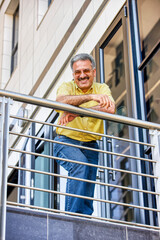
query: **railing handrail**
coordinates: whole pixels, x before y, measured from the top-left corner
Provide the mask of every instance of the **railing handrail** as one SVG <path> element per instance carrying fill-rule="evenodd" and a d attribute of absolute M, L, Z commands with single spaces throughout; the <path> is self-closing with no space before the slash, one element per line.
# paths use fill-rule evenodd
<path fill-rule="evenodd" d="M 10 114 L 10 111 L 6 111 L 11 106 L 11 99 L 20 102 L 21 106 L 25 107 L 28 104 L 32 104 L 37 106 L 37 108 L 44 107 L 54 110 L 62 110 L 75 113 L 78 113 L 83 116 L 98 118 L 103 120 L 107 120 L 127 125 L 149 129 L 157 129 L 154 131 L 150 131 L 151 143 L 152 159 L 144 158 L 141 157 L 138 151 L 131 151 L 129 156 L 127 147 L 122 153 L 109 151 L 106 148 L 102 149 L 92 149 L 91 147 L 81 146 L 74 144 L 74 147 L 96 151 L 100 153 L 106 154 L 120 157 L 110 160 L 118 160 L 122 157 L 128 159 L 135 159 L 137 168 L 131 168 L 131 171 L 126 169 L 116 168 L 114 162 L 109 165 L 97 164 L 81 162 L 66 158 L 62 158 L 48 154 L 40 153 L 30 151 L 28 147 L 23 150 L 6 146 L 9 153 L 14 151 L 13 156 L 17 151 L 20 161 L 22 156 L 30 155 L 31 157 L 26 159 L 30 159 L 38 157 L 42 157 L 45 161 L 48 157 L 51 161 L 55 160 L 64 161 L 98 168 L 99 172 L 102 173 L 112 174 L 112 178 L 117 171 L 120 178 L 117 179 L 116 184 L 111 183 L 105 179 L 96 181 L 83 179 L 82 181 L 92 184 L 98 184 L 106 188 L 111 188 L 111 194 L 117 187 L 117 191 L 121 190 L 122 192 L 116 200 L 106 197 L 101 199 L 101 195 L 97 195 L 98 197 L 92 197 L 82 195 L 78 195 L 61 191 L 61 188 L 47 189 L 35 186 L 33 182 L 25 184 L 24 180 L 21 184 L 18 180 L 18 184 L 10 183 L 7 186 L 20 188 L 32 191 L 41 191 L 50 194 L 56 194 L 59 196 L 68 196 L 81 198 L 107 204 L 107 207 L 113 204 L 116 206 L 127 207 L 127 212 L 129 208 L 137 209 L 142 216 L 140 220 L 143 224 L 145 211 L 152 211 L 151 221 L 155 213 L 157 214 L 157 223 L 159 227 L 156 229 L 160 229 L 160 209 L 159 204 L 160 200 L 159 181 L 159 155 L 160 157 L 159 140 L 160 128 L 160 124 L 140 120 L 123 116 L 106 113 L 61 103 L 47 99 L 37 97 L 4 90 L 0 90 L 0 96 L 5 108 L 0 114 L 4 123 L 4 127 L 1 127 L 6 137 L 5 141 L 9 142 L 9 134 L 17 135 L 21 140 L 21 137 L 30 138 L 35 140 L 49 142 L 53 146 L 54 142 L 68 146 L 72 146 L 72 143 L 62 143 L 46 137 L 42 135 L 35 136 L 34 133 L 30 135 L 23 132 L 17 133 L 19 132 L 9 131 L 8 119 L 16 117 Z M 56 172 L 52 173 L 32 169 L 24 168 L 23 165 L 18 167 L 17 166 L 7 165 L 7 161 L 5 161 L 5 166 L 20 171 L 24 171 L 31 173 L 43 174 L 51 178 L 54 177 L 61 179 L 71 179 L 76 181 L 80 181 L 80 179 L 75 177 L 58 174 Z M 148 170 L 144 174 L 139 167 L 141 160 L 154 163 L 154 167 L 153 176 Z M 134 187 L 123 185 L 123 179 L 128 176 L 128 174 L 137 176 L 137 185 L 133 185 Z M 155 190 L 150 191 L 150 188 L 144 189 L 141 181 L 143 177 L 151 180 L 148 181 L 155 181 Z M 153 195 L 156 199 L 157 207 L 153 207 L 153 204 L 144 205 L 142 196 L 149 193 L 148 202 Z M 133 196 L 139 196 L 139 201 L 126 201 L 123 197 L 133 190 Z M 1 235 L 5 233 L 5 225 L 1 224 L 0 231 Z M 32 121 L 34 117 L 23 118 L 23 121 Z M 6 197 L 5 199 L 2 210 L 6 213 Z M 6 214 L 3 214 L 3 218 L 1 222 L 6 222 L 5 218 Z M 8 155 L 7 151 L 2 151 L 3 156 Z M 42 125 L 49 121 L 44 120 L 45 122 L 37 121 Z M 153 223 L 150 227 L 157 228 Z M 7 175 L 5 175 L 5 181 L 7 184 Z M 132 156 L 135 152 L 139 156 Z M 5 142 L 1 148 L 4 149 Z M 54 123 L 54 127 L 58 127 Z M 8 131 L 4 131 L 5 127 Z M 53 211 L 49 207 L 48 210 Z M 126 223 L 132 224 L 129 222 L 123 222 Z M 141 143 L 136 141 L 135 141 L 135 143 Z M 36 122 L 36 116 L 34 120 Z M 4 160 L 7 157 L 3 157 Z M 15 203 L 19 206 L 19 203 Z M 98 218 L 102 220 L 104 218 Z M 135 169 L 138 170 L 136 173 Z M 125 217 L 126 212 L 124 212 Z"/>
<path fill-rule="evenodd" d="M 124 116 L 111 114 L 109 113 L 102 112 L 91 109 L 84 108 L 73 106 L 71 105 L 58 102 L 47 99 L 37 97 L 33 96 L 27 96 L 29 95 L 4 90 L 0 90 L 0 96 L 2 96 L 10 98 L 16 101 L 18 101 L 29 104 L 37 105 L 41 107 L 45 107 L 50 108 L 57 110 L 61 110 L 70 112 L 74 113 L 78 113 L 77 112 L 81 115 L 90 117 L 99 118 L 103 120 L 107 120 L 115 122 L 120 123 L 126 124 L 132 126 L 139 127 L 147 129 L 154 129 L 160 130 L 160 124 L 155 123 L 137 119 L 132 118 Z"/>

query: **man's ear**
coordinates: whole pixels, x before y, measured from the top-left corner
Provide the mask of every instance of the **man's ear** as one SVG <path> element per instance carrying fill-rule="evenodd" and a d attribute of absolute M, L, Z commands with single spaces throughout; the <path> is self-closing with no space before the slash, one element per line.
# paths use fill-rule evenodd
<path fill-rule="evenodd" d="M 96 69 L 94 67 L 93 71 L 94 73 L 94 77 L 96 77 Z"/>

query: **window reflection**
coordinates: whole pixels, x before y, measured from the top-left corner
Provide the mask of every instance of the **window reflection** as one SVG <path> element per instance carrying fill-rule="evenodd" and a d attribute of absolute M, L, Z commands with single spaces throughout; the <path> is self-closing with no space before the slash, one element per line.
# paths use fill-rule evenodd
<path fill-rule="evenodd" d="M 152 0 L 139 0 L 137 1 L 138 13 L 139 21 L 140 37 L 143 51 L 145 53 L 143 57 L 145 57 L 148 52 L 150 51 L 160 38 L 160 30 L 159 32 L 160 26 L 160 20 L 159 16 L 160 10 L 160 1 L 158 0 L 150 1 Z"/>
<path fill-rule="evenodd" d="M 110 40 L 107 43 L 104 49 L 104 66 L 105 82 L 110 88 L 114 99 L 116 104 L 116 114 L 120 115 L 127 116 L 127 94 L 125 77 L 124 58 L 124 47 L 123 30 L 123 26 L 121 25 Z M 125 207 L 111 204 L 110 210 L 110 214 L 111 218 L 124 220 L 128 221 L 133 219 L 133 212 L 132 208 Z M 132 193 L 113 187 L 109 187 L 109 199 L 113 201 L 122 202 L 132 203 L 133 201 Z M 120 123 L 116 123 L 107 121 L 107 133 L 112 135 L 117 136 L 124 138 L 129 138 L 129 133 L 128 126 L 124 124 Z M 119 185 L 128 186 L 132 185 L 132 180 L 130 175 L 122 173 L 115 172 L 115 179 L 113 179 L 113 175 L 109 172 L 108 177 L 109 183 Z M 129 154 L 130 150 L 130 145 L 126 142 L 116 140 L 112 140 L 111 143 L 108 140 L 108 150 L 118 153 L 125 154 Z M 130 169 L 130 161 L 128 158 L 116 156 L 107 156 L 107 162 L 108 166 L 112 166 L 111 162 L 113 161 L 116 169 L 117 168 L 128 170 Z"/>
<path fill-rule="evenodd" d="M 116 33 L 104 49 L 104 60 L 105 78 L 105 82 L 110 88 L 116 104 L 117 114 L 122 115 L 127 115 L 127 106 L 126 91 L 125 76 L 124 67 L 123 40 L 123 36 L 122 27 L 120 27 Z M 128 129 L 125 125 L 121 124 L 109 123 L 108 129 L 109 133 L 109 134 L 113 134 L 119 136 L 128 136 Z"/>
<path fill-rule="evenodd" d="M 145 88 L 145 95 L 146 105 L 147 117 L 148 121 L 160 123 L 160 106 L 159 108 L 160 100 L 160 52 L 158 52 L 152 59 L 149 64 L 148 64 L 144 70 L 144 74 L 145 84 L 144 82 Z"/>
<path fill-rule="evenodd" d="M 13 16 L 13 26 L 12 41 L 12 48 L 11 63 L 11 75 L 12 73 L 16 67 L 17 65 L 18 49 L 18 41 L 19 25 L 19 7 L 18 7 Z"/>
<path fill-rule="evenodd" d="M 158 0 L 151 1 L 149 0 L 141 0 L 137 1 L 139 21 L 140 34 L 142 53 L 142 58 L 144 59 L 159 40 L 160 38 L 160 21 L 159 17 L 160 7 L 160 1 Z M 144 79 L 144 85 L 146 105 L 146 113 L 148 121 L 160 123 L 160 109 L 159 107 L 160 101 L 160 54 L 158 51 L 155 55 L 147 65 L 143 71 Z"/>

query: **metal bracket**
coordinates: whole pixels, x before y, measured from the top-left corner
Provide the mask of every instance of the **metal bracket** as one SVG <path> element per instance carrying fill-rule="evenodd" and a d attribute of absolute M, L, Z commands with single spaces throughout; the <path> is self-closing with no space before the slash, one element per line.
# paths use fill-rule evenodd
<path fill-rule="evenodd" d="M 156 160 L 158 162 L 154 163 L 153 167 L 154 171 L 154 175 L 157 176 L 157 179 L 155 179 L 155 190 L 157 194 L 158 192 L 158 195 L 156 195 L 157 209 L 159 211 L 160 211 L 160 131 L 156 130 L 150 130 L 149 132 L 151 140 L 151 144 L 155 145 L 155 147 L 152 147 L 152 159 Z M 160 228 L 160 212 L 158 212 L 157 211 L 158 220 L 158 224 Z"/>

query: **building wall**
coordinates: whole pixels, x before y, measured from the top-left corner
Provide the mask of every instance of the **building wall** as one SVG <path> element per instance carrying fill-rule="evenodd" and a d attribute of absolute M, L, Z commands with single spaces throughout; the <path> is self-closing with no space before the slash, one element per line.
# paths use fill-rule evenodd
<path fill-rule="evenodd" d="M 126 1 L 124 0 L 53 0 L 48 9 L 47 6 L 47 0 L 6 0 L 0 2 L 0 88 L 25 94 L 55 100 L 57 87 L 64 81 L 68 81 L 72 79 L 72 75 L 69 63 L 72 56 L 77 53 L 84 52 L 91 53 L 93 50 L 122 8 Z M 13 15 L 19 3 L 19 26 L 18 49 L 18 64 L 11 76 L 10 74 L 11 66 L 12 31 L 13 25 Z M 45 121 L 52 110 L 39 109 L 36 114 L 36 119 Z M 12 153 L 9 157 L 9 164 L 15 165 L 20 158 L 20 154 Z M 14 102 L 11 110 L 11 114 L 20 114 L 21 103 Z M 126 66 L 131 66 L 130 73 L 132 75 L 127 78 L 127 82 L 132 82 L 135 87 L 133 66 L 133 62 Z M 28 111 L 30 117 L 35 107 L 26 104 L 22 106 Z M 129 41 L 128 50 L 130 60 L 132 55 L 131 44 L 131 37 L 129 31 L 128 35 Z M 21 131 L 21 126 L 16 123 L 14 127 L 16 132 Z M 22 149 L 23 143 L 21 140 L 17 145 L 17 149 Z M 10 136 L 10 145 L 15 141 L 15 136 Z M 136 97 L 132 101 L 132 105 L 136 106 Z M 133 116 L 137 117 L 133 110 Z M 137 91 L 134 88 L 134 93 Z"/>
<path fill-rule="evenodd" d="M 91 53 L 95 46 L 115 17 L 123 5 L 126 0 L 112 0 L 108 1 L 96 0 L 53 0 L 47 11 L 45 2 L 43 5 L 41 0 L 30 1 L 26 0 L 21 1 L 15 0 L 5 0 L 1 6 L 0 13 L 0 42 L 0 87 L 6 90 L 41 97 L 45 97 L 55 101 L 57 87 L 64 81 L 68 81 L 72 79 L 72 75 L 69 64 L 70 58 L 75 54 L 81 52 Z M 18 49 L 18 63 L 11 76 L 11 58 L 13 15 L 19 2 L 19 26 Z M 52 110 L 40 109 L 37 113 L 36 118 L 44 122 Z M 11 109 L 11 114 L 18 114 L 23 103 L 14 102 Z M 30 105 L 24 105 L 30 117 L 35 107 Z M 12 165 L 16 163 L 18 157 L 14 157 L 15 153 L 12 153 L 10 157 Z M 19 132 L 20 128 L 18 123 L 14 125 L 14 130 Z M 16 136 L 10 136 L 10 146 L 13 142 Z M 18 147 L 21 148 L 23 144 L 22 141 Z"/>
<path fill-rule="evenodd" d="M 49 8 L 44 15 L 42 1 L 38 0 L 33 1 L 24 0 L 19 2 L 19 29 L 18 52 L 18 65 L 10 77 L 10 53 L 12 33 L 12 19 L 14 10 L 19 0 L 6 0 L 2 5 L 0 15 L 1 23 L 0 27 L 1 31 L 0 44 L 0 64 L 1 88 L 12 91 L 43 97 L 49 89 L 51 84 L 54 82 L 58 82 L 58 86 L 61 81 L 69 81 L 72 77 L 70 69 L 68 65 L 70 57 L 77 52 L 86 52 L 90 53 L 93 49 L 124 3 L 124 0 L 112 0 L 108 1 L 96 0 L 91 1 L 89 0 L 54 0 L 49 7 Z M 48 98 L 55 100 L 55 89 L 48 94 Z M 39 20 L 41 12 L 44 16 L 41 21 Z M 15 107 L 13 111 L 18 111 L 19 107 Z M 101 7 L 100 15 L 96 15 Z M 96 21 L 92 20 L 96 16 Z M 56 76 L 61 73 L 60 77 Z M 46 10 L 46 5 L 43 6 Z M 40 3 L 42 6 L 40 9 Z"/>
<path fill-rule="evenodd" d="M 41 97 L 45 96 L 51 100 L 55 100 L 57 87 L 64 81 L 68 81 L 72 79 L 72 75 L 69 63 L 70 59 L 74 54 L 82 52 L 91 53 L 104 33 L 118 13 L 126 0 L 111 0 L 107 1 L 99 0 L 53 0 L 48 9 L 46 7 L 46 0 L 25 0 L 21 1 L 15 0 L 5 0 L 1 6 L 0 13 L 0 29 L 1 33 L 0 38 L 0 87 L 6 90 Z M 19 2 L 19 25 L 18 48 L 18 65 L 10 76 L 11 64 L 12 30 L 13 26 L 13 15 L 17 6 Z M 45 121 L 52 110 L 40 109 L 37 113 L 36 119 Z M 9 157 L 9 164 L 15 165 L 20 157 L 19 154 L 13 152 Z M 22 103 L 14 102 L 11 110 L 11 114 L 20 114 L 19 110 L 22 106 Z M 30 116 L 35 108 L 29 105 L 24 105 Z M 17 122 L 14 127 L 14 131 L 18 132 L 22 129 Z M 10 135 L 10 144 L 11 146 L 17 136 Z M 18 149 L 22 149 L 23 141 L 20 141 L 17 146 Z M 10 175 L 11 168 L 8 172 Z M 61 184 L 62 188 L 65 185 Z"/>
<path fill-rule="evenodd" d="M 154 240 L 158 240 L 160 236 L 160 232 L 158 230 L 143 228 L 139 228 L 132 226 L 128 226 L 123 224 L 111 223 L 105 221 L 101 222 L 97 220 L 89 219 L 76 218 L 72 216 L 63 215 L 55 214 L 33 210 L 27 210 L 15 208 L 7 207 L 7 219 L 6 236 L 6 240 L 10 240 L 21 239 L 23 235 L 23 240 L 28 239 L 32 240 L 39 239 L 48 240 L 52 239 L 59 240 L 64 240 L 62 239 L 70 240 L 83 239 L 88 240 L 92 239 L 93 240 L 129 240 L 139 239 Z"/>

